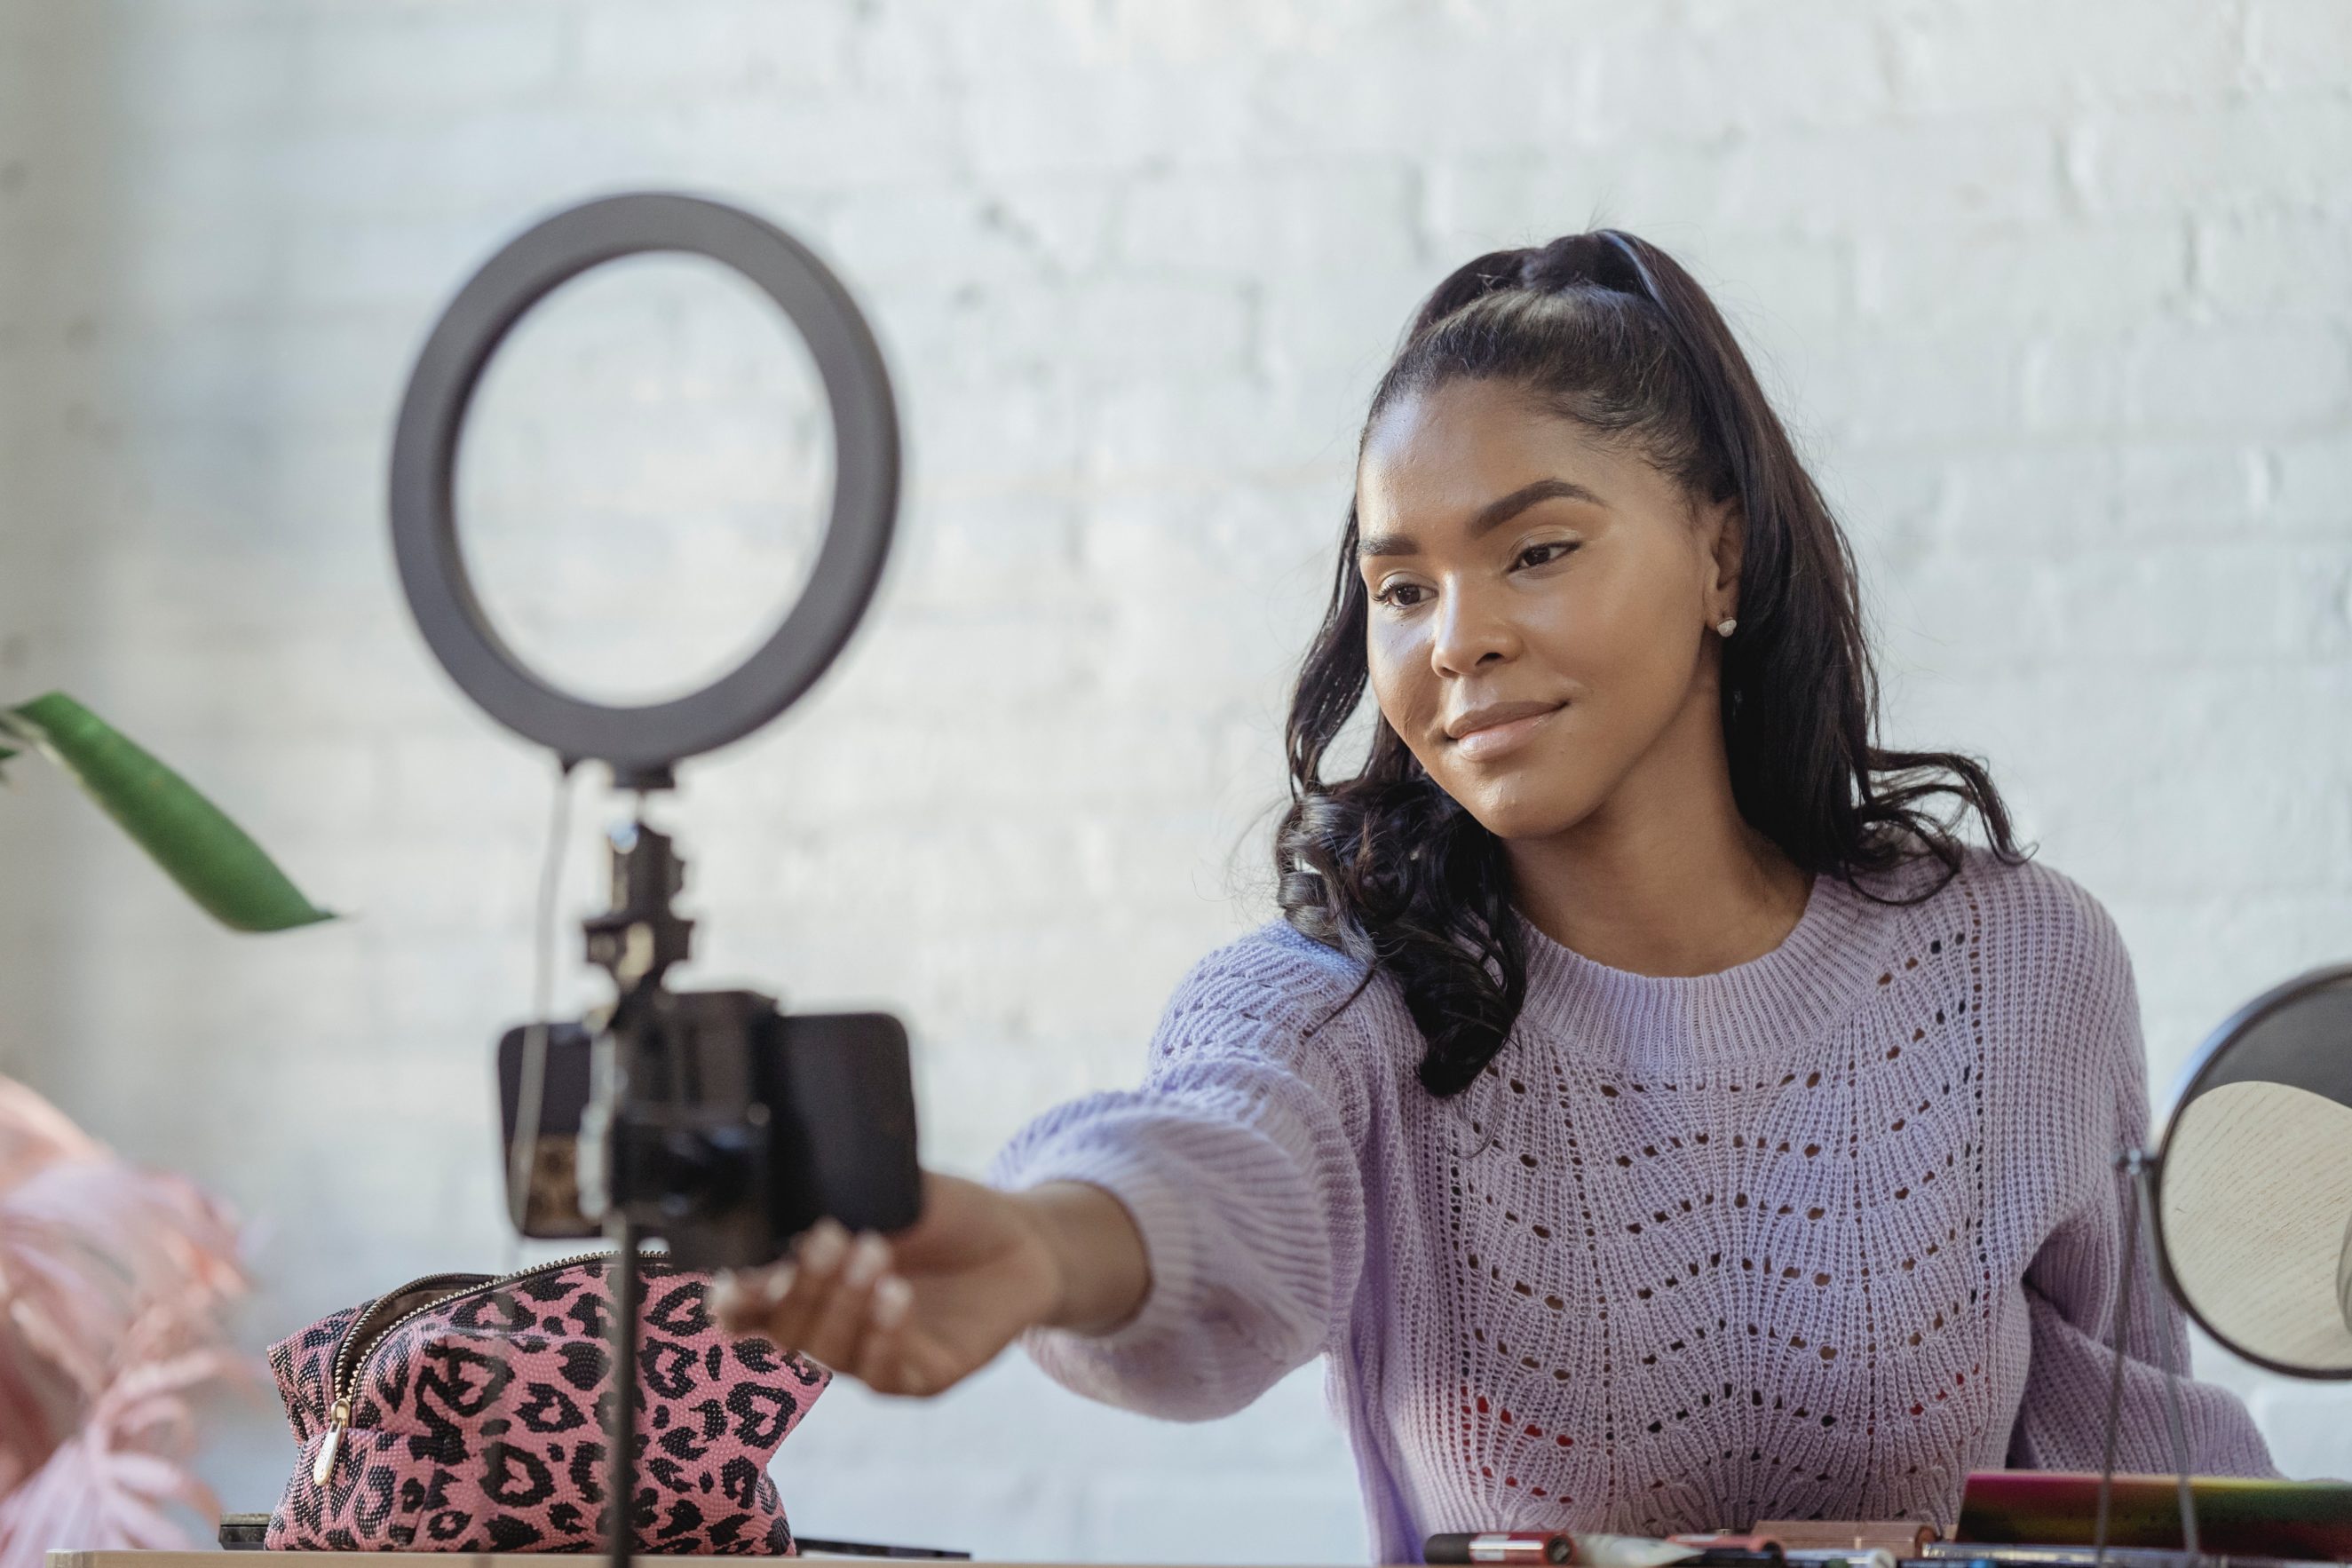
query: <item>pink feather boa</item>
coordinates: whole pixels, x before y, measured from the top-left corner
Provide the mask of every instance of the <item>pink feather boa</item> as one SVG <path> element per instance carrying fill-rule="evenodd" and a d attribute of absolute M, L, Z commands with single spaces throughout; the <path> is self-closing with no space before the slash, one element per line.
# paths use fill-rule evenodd
<path fill-rule="evenodd" d="M 227 1348 L 219 1316 L 223 1302 L 245 1289 L 237 1224 L 226 1207 L 184 1179 L 129 1165 L 25 1086 L 0 1077 L 0 1568 L 39 1568 L 49 1548 L 184 1547 L 187 1537 L 170 1511 L 176 1505 L 216 1522 L 218 1505 L 186 1466 L 195 1446 L 191 1398 L 217 1382 L 250 1377 L 251 1370 Z"/>

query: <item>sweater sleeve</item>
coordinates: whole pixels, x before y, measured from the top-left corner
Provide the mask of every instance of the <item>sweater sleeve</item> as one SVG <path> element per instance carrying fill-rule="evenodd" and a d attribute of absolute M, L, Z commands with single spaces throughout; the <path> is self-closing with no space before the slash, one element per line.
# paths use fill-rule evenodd
<path fill-rule="evenodd" d="M 1364 1203 L 1358 1155 L 1365 1126 L 1364 1039 L 1345 1005 L 1354 983 L 1334 973 L 1348 962 L 1284 931 L 1249 935 L 1199 962 L 1162 1010 L 1140 1088 L 1096 1093 L 1051 1109 L 1023 1128 L 992 1163 L 989 1183 L 1010 1190 L 1057 1180 L 1086 1181 L 1108 1190 L 1127 1207 L 1143 1238 L 1152 1280 L 1138 1315 L 1106 1336 L 1033 1329 L 1024 1344 L 1045 1373 L 1077 1393 L 1152 1415 L 1194 1421 L 1233 1413 L 1339 1339 L 1364 1251 Z"/>
<path fill-rule="evenodd" d="M 2096 1470 L 2102 1463 L 2105 1416 L 2114 1372 L 2113 1336 L 2122 1294 L 2133 1182 L 2113 1161 L 2120 1151 L 2147 1145 L 2150 1115 L 2138 1000 L 2128 957 L 2111 920 L 2088 894 L 2069 887 L 2083 914 L 2081 996 L 2089 1035 L 2078 1043 L 2089 1068 L 2083 1145 L 2076 1163 L 2080 1197 L 2042 1246 L 2022 1280 L 2031 1322 L 2031 1357 L 2026 1388 L 2012 1433 L 2008 1463 L 2018 1469 Z M 2136 1247 L 2116 1451 L 2118 1470 L 2171 1474 L 2176 1463 L 2167 1417 L 2166 1355 L 2180 1373 L 2180 1399 L 2192 1473 L 2268 1477 L 2279 1474 L 2248 1410 L 2235 1393 L 2189 1377 L 2188 1324 L 2143 1247 Z"/>

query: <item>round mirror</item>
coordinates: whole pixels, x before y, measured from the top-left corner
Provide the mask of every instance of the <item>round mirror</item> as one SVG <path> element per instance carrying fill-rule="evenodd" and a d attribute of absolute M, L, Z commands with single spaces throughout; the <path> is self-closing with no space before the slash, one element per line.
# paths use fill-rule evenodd
<path fill-rule="evenodd" d="M 524 314 L 481 374 L 459 446 L 456 500 L 466 524 L 460 549 L 487 616 L 519 661 L 551 686 L 610 706 L 668 701 L 704 687 L 740 663 L 775 631 L 804 590 L 830 513 L 834 437 L 823 382 L 796 332 L 749 279 L 706 257 L 658 252 L 622 258 L 569 281 Z"/>
<path fill-rule="evenodd" d="M 2165 1134 L 2157 1166 L 2158 1236 L 2167 1284 L 2197 1321 L 2230 1350 L 2273 1370 L 2306 1378 L 2352 1378 L 2352 965 L 2308 973 L 2259 998 L 2221 1026 L 2200 1054 Z"/>

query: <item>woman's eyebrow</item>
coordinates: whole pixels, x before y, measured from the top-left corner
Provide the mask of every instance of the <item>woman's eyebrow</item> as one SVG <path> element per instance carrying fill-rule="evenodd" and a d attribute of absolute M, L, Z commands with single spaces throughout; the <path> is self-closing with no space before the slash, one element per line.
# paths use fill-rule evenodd
<path fill-rule="evenodd" d="M 1466 532 L 1474 540 L 1500 526 L 1531 506 L 1551 499 L 1573 499 L 1605 507 L 1606 503 L 1597 493 L 1573 481 L 1554 478 L 1535 481 L 1486 504 L 1471 521 Z M 1357 552 L 1358 559 L 1420 554 L 1420 546 L 1409 534 L 1389 533 L 1360 539 Z"/>

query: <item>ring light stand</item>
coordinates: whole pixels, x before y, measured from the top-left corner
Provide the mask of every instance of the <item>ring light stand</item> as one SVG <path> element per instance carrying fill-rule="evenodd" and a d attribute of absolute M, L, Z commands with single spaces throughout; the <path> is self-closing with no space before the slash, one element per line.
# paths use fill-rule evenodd
<path fill-rule="evenodd" d="M 464 693 L 505 727 L 553 751 L 565 768 L 588 760 L 607 763 L 616 787 L 645 793 L 674 786 L 676 763 L 751 734 L 805 694 L 844 647 L 871 601 L 889 550 L 898 490 L 899 439 L 891 386 L 876 341 L 845 288 L 810 251 L 776 227 L 730 205 L 681 195 L 641 192 L 591 201 L 541 221 L 504 246 L 462 287 L 425 340 L 399 411 L 390 465 L 390 523 L 401 582 L 425 642 Z M 532 307 L 565 283 L 606 262 L 656 251 L 701 255 L 740 272 L 783 310 L 810 349 L 831 407 L 837 450 L 830 523 L 807 586 L 776 631 L 735 669 L 684 698 L 640 706 L 604 706 L 563 692 L 524 666 L 490 624 L 467 571 L 457 535 L 454 480 L 465 420 L 485 368 L 512 329 Z M 615 1568 L 626 1568 L 632 1543 L 640 1240 L 654 1233 L 684 1239 L 675 1186 L 734 1152 L 741 1120 L 649 1086 L 682 1078 L 678 1019 L 690 1003 L 726 1004 L 756 1032 L 774 1004 L 746 993 L 667 994 L 663 972 L 687 956 L 690 925 L 669 908 L 684 874 L 668 839 L 638 821 L 613 834 L 613 910 L 586 921 L 587 956 L 611 972 L 618 995 L 598 1042 L 601 1089 L 580 1133 L 582 1180 L 616 1247 L 614 1396 L 609 1443 L 608 1543 Z M 548 1029 L 533 1025 L 542 1073 Z M 516 1136 L 537 1138 L 536 1109 Z M 609 1183 L 589 1179 L 599 1163 L 614 1173 Z M 656 1183 L 672 1183 L 666 1206 Z"/>

